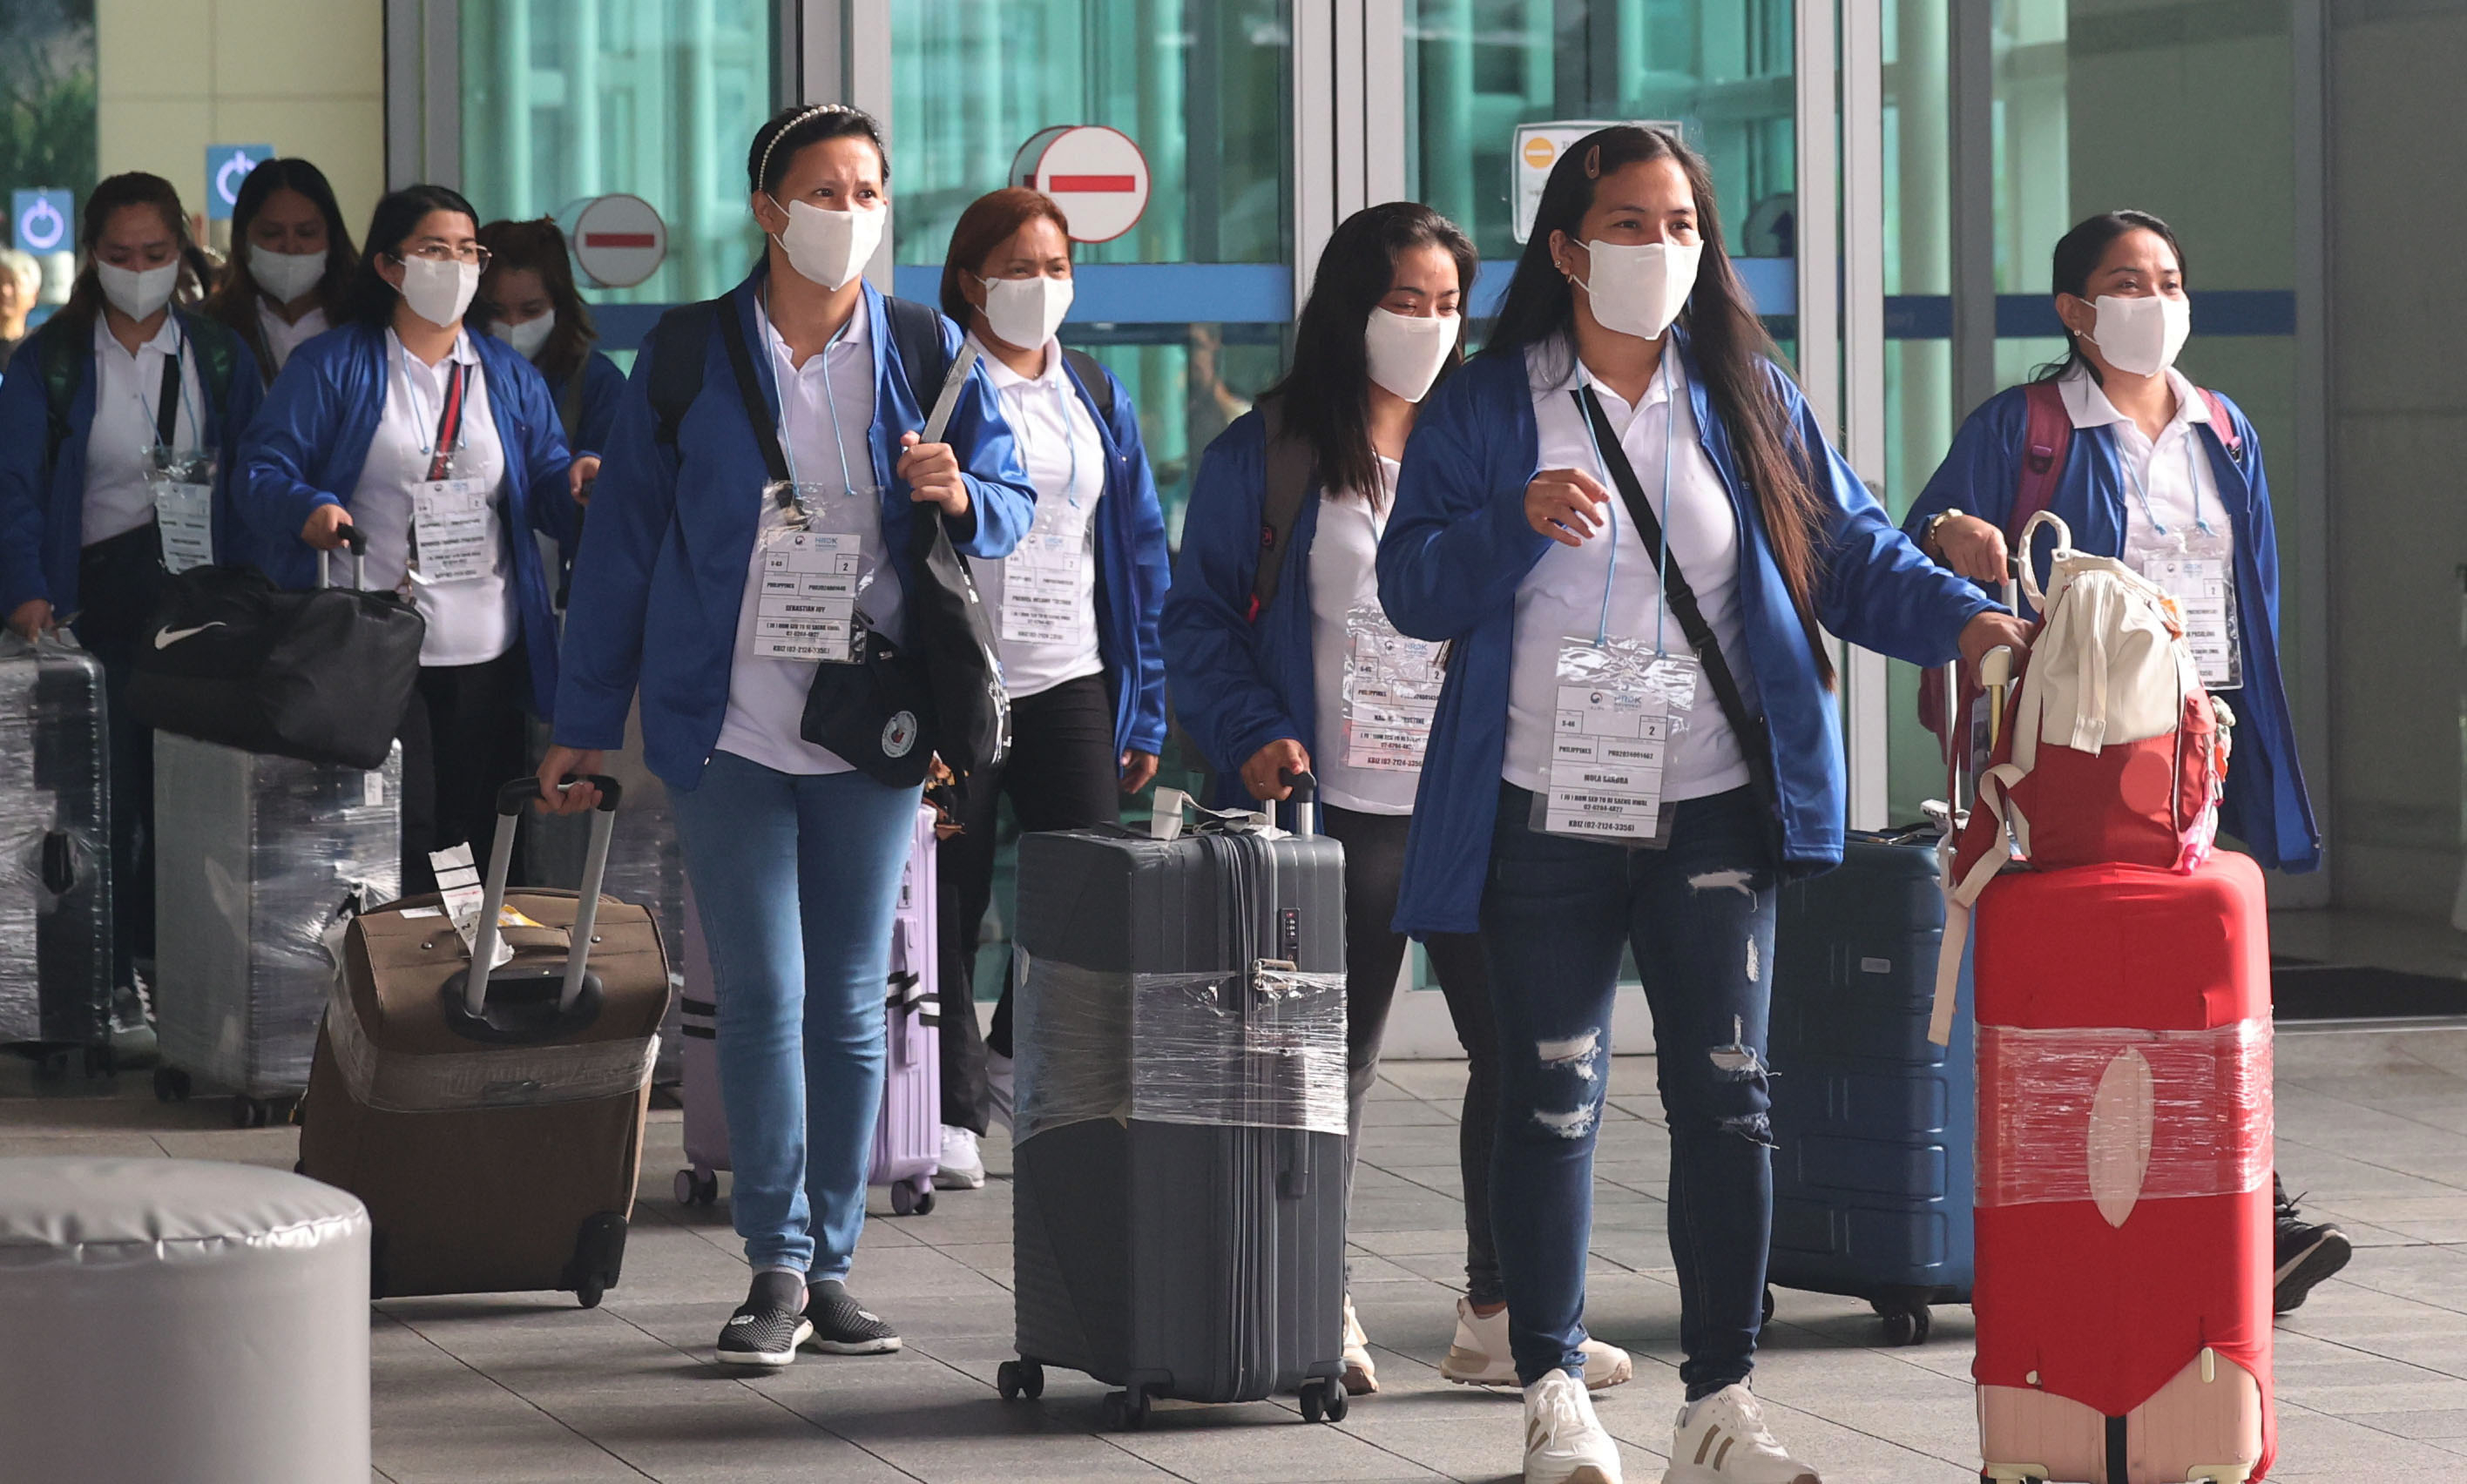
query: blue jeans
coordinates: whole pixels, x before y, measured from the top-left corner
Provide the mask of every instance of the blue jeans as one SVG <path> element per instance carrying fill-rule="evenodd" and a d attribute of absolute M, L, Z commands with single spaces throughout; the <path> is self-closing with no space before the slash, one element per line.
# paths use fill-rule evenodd
<path fill-rule="evenodd" d="M 847 1276 L 864 1220 L 871 1148 L 883 1092 L 888 961 L 899 880 L 910 849 L 920 790 L 888 788 L 860 773 L 816 776 L 786 775 L 724 751 L 712 757 L 696 789 L 670 794 L 715 980 L 715 1048 L 731 1150 L 734 1224 L 753 1266 L 805 1270 L 815 1280 Z"/>
<path fill-rule="evenodd" d="M 1669 1128 L 1668 1233 L 1681 1296 L 1682 1378 L 1692 1400 L 1747 1378 L 1754 1365 L 1772 1223 L 1770 1101 L 1764 1058 L 1777 875 L 1760 813 L 1748 790 L 1676 803 L 1668 849 L 1642 849 L 1545 834 L 1528 826 L 1531 793 L 1504 784 L 1481 920 L 1497 1014 L 1502 1076 L 1492 1185 L 1493 1218 L 1519 1379 L 1528 1385 L 1560 1367 L 1581 1375 L 1582 1315 L 1592 1208 L 1594 1146 L 1609 1071 L 1611 1011 L 1622 947 L 1632 945 L 1653 1018 L 1660 1095 Z"/>

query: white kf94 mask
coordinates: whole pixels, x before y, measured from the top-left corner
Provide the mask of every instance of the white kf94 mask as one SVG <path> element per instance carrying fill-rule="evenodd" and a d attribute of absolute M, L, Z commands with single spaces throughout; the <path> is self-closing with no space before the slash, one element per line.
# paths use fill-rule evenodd
<path fill-rule="evenodd" d="M 801 200 L 787 206 L 788 223 L 778 238 L 793 268 L 803 277 L 835 292 L 860 277 L 880 242 L 886 213 L 881 207 L 856 211 L 825 210 Z"/>
<path fill-rule="evenodd" d="M 2157 374 L 2171 367 L 2188 336 L 2190 325 L 2189 298 L 2184 296 L 2148 295 L 2140 296 L 2101 296 L 2093 302 L 2097 316 L 2093 340 L 2110 365 L 2130 374 L 2146 376 Z"/>
<path fill-rule="evenodd" d="M 1703 244 L 1610 244 L 1596 240 L 1585 243 L 1591 259 L 1587 279 L 1579 281 L 1588 294 L 1596 321 L 1605 328 L 1649 340 L 1660 339 L 1685 307 L 1696 281 Z"/>
<path fill-rule="evenodd" d="M 1366 326 L 1366 347 L 1369 377 L 1374 383 L 1406 401 L 1418 403 L 1427 393 L 1458 342 L 1462 321 L 1459 315 L 1405 316 L 1373 305 Z"/>
<path fill-rule="evenodd" d="M 993 335 L 1007 345 L 1024 349 L 1041 349 L 1059 327 L 1075 299 L 1074 280 L 1039 275 L 1029 279 L 982 279 L 986 294 L 985 313 Z"/>

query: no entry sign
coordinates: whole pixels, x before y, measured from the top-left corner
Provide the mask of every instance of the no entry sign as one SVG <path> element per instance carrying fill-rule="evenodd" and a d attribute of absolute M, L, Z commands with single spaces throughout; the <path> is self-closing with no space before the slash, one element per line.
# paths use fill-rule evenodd
<path fill-rule="evenodd" d="M 1104 125 L 1065 125 L 1047 128 L 1032 136 L 1016 156 L 1011 175 L 1013 184 L 1041 191 L 1053 198 L 1067 215 L 1072 240 L 1090 243 L 1107 241 L 1124 235 L 1138 222 L 1148 200 L 1151 180 L 1143 155 L 1130 137 Z"/>
<path fill-rule="evenodd" d="M 666 248 L 666 227 L 657 211 L 639 196 L 620 193 L 593 197 L 570 206 L 559 215 L 577 263 L 593 285 L 608 288 L 632 287 L 645 281 L 664 262 Z"/>

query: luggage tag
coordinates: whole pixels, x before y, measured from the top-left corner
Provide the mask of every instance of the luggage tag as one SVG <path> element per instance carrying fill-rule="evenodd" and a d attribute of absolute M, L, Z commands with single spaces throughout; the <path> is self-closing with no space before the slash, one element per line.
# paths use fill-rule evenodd
<path fill-rule="evenodd" d="M 145 478 L 155 512 L 164 567 L 173 574 L 213 563 L 212 494 L 216 469 L 215 456 L 206 451 L 180 452 L 158 442 L 144 451 Z"/>
<path fill-rule="evenodd" d="M 1006 560 L 1001 637 L 1007 642 L 1084 646 L 1091 632 L 1093 612 L 1079 601 L 1085 565 L 1092 555 L 1093 532 L 1088 510 L 1066 499 L 1039 499 L 1030 529 Z"/>
<path fill-rule="evenodd" d="M 874 580 L 873 563 L 863 551 L 867 517 L 879 518 L 867 499 L 840 486 L 814 482 L 774 481 L 763 486 L 758 538 L 762 576 L 750 652 L 754 657 L 853 664 L 863 660 L 856 618 L 858 600 Z"/>
<path fill-rule="evenodd" d="M 486 894 L 470 843 L 466 843 L 430 853 L 429 859 L 438 883 L 443 909 L 464 944 L 466 956 L 476 952 L 477 928 Z M 512 946 L 500 937 L 489 969 L 509 963 L 514 956 Z M 506 911 L 501 909 L 500 917 L 503 923 Z"/>
<path fill-rule="evenodd" d="M 1401 636 L 1374 602 L 1351 608 L 1347 617 L 1347 660 L 1342 685 L 1345 762 L 1348 767 L 1406 773 L 1420 771 L 1444 681 L 1440 643 Z"/>
<path fill-rule="evenodd" d="M 1185 791 L 1167 786 L 1157 787 L 1149 823 L 1149 838 L 1162 842 L 1173 842 L 1183 835 L 1185 810 L 1197 817 L 1193 833 L 1253 832 L 1263 839 L 1282 839 L 1289 833 L 1275 824 L 1271 814 L 1261 811 L 1218 810 L 1200 804 Z"/>
<path fill-rule="evenodd" d="M 1600 640 L 1564 638 L 1557 664 L 1558 694 L 1549 791 L 1535 797 L 1529 826 L 1550 834 L 1607 841 L 1634 847 L 1667 847 L 1671 814 L 1661 796 L 1668 746 L 1686 729 L 1701 687 L 1702 666 L 1693 654 L 1661 651 L 1649 639 L 1614 637 Z"/>

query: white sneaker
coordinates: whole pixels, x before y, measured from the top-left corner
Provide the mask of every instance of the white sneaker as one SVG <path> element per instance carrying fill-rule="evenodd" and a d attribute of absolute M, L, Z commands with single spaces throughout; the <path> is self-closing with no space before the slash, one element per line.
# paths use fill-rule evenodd
<path fill-rule="evenodd" d="M 1679 1413 L 1664 1484 L 1822 1484 L 1816 1470 L 1791 1457 L 1765 1426 L 1759 1401 L 1745 1383 L 1734 1383 L 1712 1395 L 1684 1405 Z"/>
<path fill-rule="evenodd" d="M 934 1178 L 937 1189 L 980 1189 L 985 1182 L 985 1172 L 975 1133 L 965 1127 L 941 1125 L 938 1168 Z"/>
<path fill-rule="evenodd" d="M 1360 1323 L 1351 1298 L 1348 1293 L 1344 1299 L 1344 1321 L 1342 1358 L 1345 1368 L 1342 1380 L 1347 1393 L 1350 1396 L 1373 1395 L 1379 1390 L 1374 1364 L 1368 1349 L 1367 1335 Z"/>
<path fill-rule="evenodd" d="M 999 1123 L 1007 1132 L 1013 1132 L 1014 1072 L 1014 1059 L 987 1050 L 987 1079 L 992 1121 Z"/>
<path fill-rule="evenodd" d="M 1452 1346 L 1438 1366 L 1444 1380 L 1462 1384 L 1488 1386 L 1515 1385 L 1517 1377 L 1508 1338 L 1508 1313 L 1504 1307 L 1485 1316 L 1476 1313 L 1469 1300 L 1460 1296 L 1457 1303 L 1458 1323 Z M 1633 1361 L 1626 1351 L 1590 1338 L 1579 1347 L 1585 1359 L 1584 1377 L 1588 1390 L 1601 1390 L 1626 1383 L 1633 1378 Z"/>
<path fill-rule="evenodd" d="M 1526 1484 L 1623 1484 L 1617 1443 L 1599 1424 L 1586 1389 L 1565 1370 L 1556 1370 L 1523 1390 L 1526 1446 L 1523 1478 Z"/>

